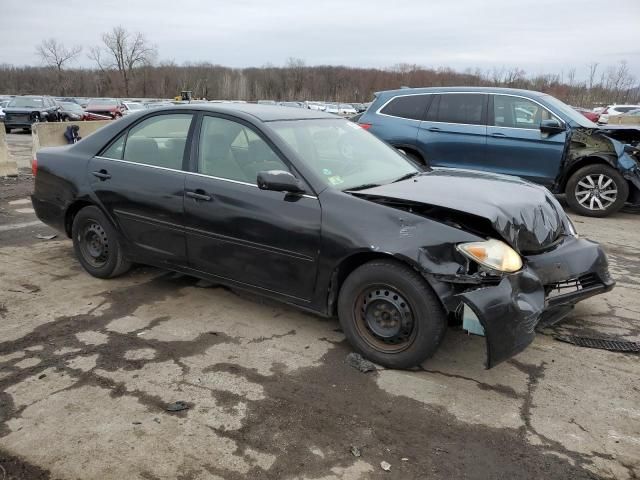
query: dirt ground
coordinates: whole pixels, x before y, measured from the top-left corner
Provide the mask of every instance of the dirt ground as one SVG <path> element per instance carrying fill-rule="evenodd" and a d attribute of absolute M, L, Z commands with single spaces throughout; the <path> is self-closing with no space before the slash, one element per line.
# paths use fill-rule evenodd
<path fill-rule="evenodd" d="M 74 257 L 70 240 L 59 235 L 49 241 L 36 237 L 54 232 L 37 222 L 27 198 L 33 181 L 26 169 L 19 178 L 0 182 L 0 479 L 333 479 L 634 479 L 640 476 L 640 364 L 638 355 L 583 348 L 557 341 L 553 335 L 563 333 L 640 342 L 640 216 L 627 212 L 605 219 L 573 217 L 580 234 L 604 243 L 618 285 L 611 293 L 584 301 L 564 323 L 540 333 L 527 351 L 493 369 L 484 370 L 484 339 L 450 328 L 438 354 L 415 371 L 380 370 L 364 374 L 344 363 L 350 350 L 336 321 L 323 319 L 250 295 L 221 288 L 202 288 L 196 279 L 141 266 L 123 277 L 105 282 L 86 275 Z M 15 151 L 27 151 L 28 136 L 11 134 L 8 139 Z M 182 401 L 185 410 L 168 411 Z M 380 467 L 384 460 L 392 466 L 389 472 Z"/>

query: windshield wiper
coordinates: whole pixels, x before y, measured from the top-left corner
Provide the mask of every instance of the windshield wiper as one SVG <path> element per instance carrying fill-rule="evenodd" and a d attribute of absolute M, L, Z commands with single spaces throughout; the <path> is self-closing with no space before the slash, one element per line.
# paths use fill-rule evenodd
<path fill-rule="evenodd" d="M 414 171 L 416 172 L 411 172 L 405 175 L 404 175 L 397 179 L 390 183 L 394 183 L 409 179 L 415 176 L 420 174 L 422 172 Z"/>
<path fill-rule="evenodd" d="M 380 186 L 380 184 L 377 184 L 371 183 L 369 184 L 365 184 L 353 187 L 343 190 L 344 192 L 355 191 L 363 190 Z"/>

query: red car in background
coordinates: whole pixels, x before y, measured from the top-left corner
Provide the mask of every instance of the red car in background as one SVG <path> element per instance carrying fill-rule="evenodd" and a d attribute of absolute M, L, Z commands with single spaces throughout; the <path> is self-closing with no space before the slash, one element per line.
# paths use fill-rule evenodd
<path fill-rule="evenodd" d="M 584 108 L 578 107 L 571 107 L 573 108 L 584 116 L 591 121 L 595 123 L 597 123 L 599 119 L 600 114 Z"/>
<path fill-rule="evenodd" d="M 125 110 L 124 106 L 120 100 L 113 98 L 92 98 L 85 109 L 86 112 L 105 116 L 113 119 L 122 117 Z"/>

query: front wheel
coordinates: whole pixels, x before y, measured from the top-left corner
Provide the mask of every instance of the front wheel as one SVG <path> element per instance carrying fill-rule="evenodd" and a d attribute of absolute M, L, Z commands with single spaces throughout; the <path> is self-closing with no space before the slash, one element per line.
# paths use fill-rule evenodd
<path fill-rule="evenodd" d="M 436 296 L 424 279 L 412 269 L 398 262 L 390 260 L 377 260 L 365 264 L 353 271 L 345 281 L 340 291 L 338 302 L 338 313 L 341 326 L 347 338 L 355 349 L 372 361 L 389 368 L 407 368 L 415 366 L 432 356 L 437 349 L 444 335 L 447 323 L 445 313 Z"/>
<path fill-rule="evenodd" d="M 623 208 L 629 193 L 629 185 L 622 175 L 616 170 L 606 165 L 598 164 L 592 164 L 577 170 L 569 179 L 565 188 L 567 202 L 573 211 L 581 215 L 593 217 L 604 217 L 612 214 Z"/>
<path fill-rule="evenodd" d="M 102 212 L 96 206 L 89 206 L 80 210 L 74 218 L 72 226 L 72 237 L 75 254 L 85 270 L 93 276 L 100 278 L 111 278 L 121 275 L 131 268 L 131 264 L 125 258 L 115 230 Z"/>

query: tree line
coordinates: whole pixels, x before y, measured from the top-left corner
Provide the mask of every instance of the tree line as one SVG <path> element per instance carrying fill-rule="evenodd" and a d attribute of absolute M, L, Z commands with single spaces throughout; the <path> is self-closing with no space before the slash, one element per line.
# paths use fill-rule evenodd
<path fill-rule="evenodd" d="M 47 94 L 57 96 L 147 98 L 172 98 L 184 90 L 191 90 L 196 98 L 228 100 L 313 100 L 347 102 L 366 102 L 372 100 L 374 92 L 401 87 L 452 86 L 494 86 L 530 89 L 548 93 L 572 105 L 587 107 L 613 103 L 640 103 L 640 83 L 632 74 L 626 62 L 605 66 L 594 63 L 588 65 L 588 77 L 584 80 L 577 80 L 576 67 L 559 74 L 530 75 L 518 68 L 469 69 L 462 71 L 446 68 L 430 68 L 418 65 L 400 64 L 387 68 L 360 68 L 345 66 L 307 66 L 302 59 L 291 58 L 282 66 L 267 65 L 248 68 L 232 68 L 205 62 L 177 64 L 173 62 L 159 61 L 157 48 L 149 43 L 142 33 L 128 31 L 122 27 L 116 27 L 102 35 L 100 44 L 89 48 L 86 54 L 93 64 L 92 68 L 76 68 L 73 63 L 84 53 L 81 46 L 66 46 L 56 39 L 46 39 L 35 49 L 42 62 L 42 66 L 26 66 L 0 65 L 0 94 Z"/>

